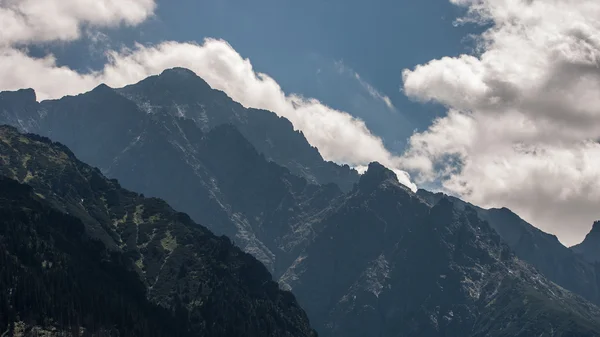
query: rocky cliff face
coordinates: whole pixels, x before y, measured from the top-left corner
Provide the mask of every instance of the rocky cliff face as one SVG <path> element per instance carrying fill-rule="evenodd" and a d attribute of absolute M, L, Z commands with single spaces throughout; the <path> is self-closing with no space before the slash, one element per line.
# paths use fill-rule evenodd
<path fill-rule="evenodd" d="M 300 131 L 295 131 L 290 121 L 269 111 L 245 108 L 231 99 L 223 92 L 211 89 L 207 83 L 190 70 L 180 68 L 168 69 L 160 75 L 150 77 L 136 84 L 116 90 L 140 106 L 142 110 L 150 114 L 163 113 L 178 117 L 183 117 L 193 120 L 201 130 L 207 131 L 219 125 L 228 124 L 234 125 L 253 146 L 269 160 L 287 168 L 293 173 L 306 179 L 313 184 L 323 184 L 334 183 L 344 190 L 350 190 L 358 178 L 357 172 L 347 166 L 339 166 L 331 162 L 324 161 L 316 148 L 311 146 Z"/>
<path fill-rule="evenodd" d="M 280 280 L 294 292 L 322 336 L 593 336 L 600 333 L 597 308 L 549 281 L 537 271 L 517 258 L 497 233 L 470 208 L 459 210 L 445 198 L 432 207 L 398 183 L 392 173 L 378 164 L 372 164 L 357 186 L 334 212 L 322 220 L 325 228 Z"/>
<path fill-rule="evenodd" d="M 587 260 L 577 253 L 578 248 L 569 249 L 560 243 L 556 236 L 543 232 L 525 221 L 508 209 L 483 209 L 467 203 L 459 199 L 445 195 L 441 193 L 436 194 L 420 189 L 417 194 L 434 206 L 441 200 L 446 199 L 450 201 L 459 209 L 470 207 L 474 208 L 482 219 L 488 222 L 491 227 L 497 232 L 516 254 L 519 258 L 535 267 L 550 280 L 567 289 L 586 298 L 593 303 L 600 304 L 600 268 Z"/>
<path fill-rule="evenodd" d="M 121 335 L 137 334 L 157 326 L 156 335 L 179 335 L 165 330 L 172 324 L 183 327 L 181 333 L 198 336 L 315 336 L 304 313 L 290 293 L 281 291 L 265 267 L 251 256 L 238 249 L 226 237 L 217 237 L 182 213 L 175 212 L 164 201 L 124 190 L 115 180 L 106 179 L 99 170 L 81 163 L 65 146 L 40 136 L 20 134 L 15 128 L 3 126 L 0 130 L 0 173 L 7 188 L 0 189 L 0 200 L 11 207 L 2 207 L 8 214 L 9 222 L 3 221 L 0 242 L 4 258 L 11 261 L 11 269 L 3 269 L 9 289 L 18 289 L 2 295 L 2 318 L 8 312 L 33 327 L 57 326 L 61 329 L 73 328 L 100 329 L 122 324 Z M 40 291 L 66 279 L 46 277 L 45 267 L 63 272 L 67 281 L 63 286 L 82 284 L 82 289 L 73 288 L 63 302 L 59 295 L 48 298 L 30 298 L 37 306 L 24 308 L 20 296 L 33 296 L 38 293 L 26 294 L 29 282 L 34 282 Z M 168 314 L 163 324 L 154 318 L 159 308 Z M 126 310 L 123 318 L 110 316 L 110 308 Z M 84 284 L 91 278 L 103 284 L 97 289 Z M 76 322 L 65 320 L 74 313 L 85 319 Z M 144 326 L 132 326 L 130 322 L 141 322 Z M 62 308 L 71 310 L 64 317 Z M 30 185 L 29 190 L 16 182 Z M 98 298 L 104 295 L 109 296 L 105 301 Z"/>

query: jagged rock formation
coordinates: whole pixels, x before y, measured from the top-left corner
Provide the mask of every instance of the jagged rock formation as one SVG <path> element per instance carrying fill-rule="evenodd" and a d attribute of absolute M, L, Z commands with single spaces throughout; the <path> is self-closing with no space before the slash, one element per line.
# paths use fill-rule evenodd
<path fill-rule="evenodd" d="M 557 286 L 515 256 L 496 232 L 471 209 L 459 210 L 445 198 L 432 207 L 397 182 L 392 172 L 375 163 L 371 165 L 356 187 L 336 210 L 322 221 L 325 229 L 295 262 L 281 279 L 296 295 L 322 336 L 592 336 L 600 334 L 599 310 L 584 300 Z"/>
<path fill-rule="evenodd" d="M 247 109 L 231 99 L 224 93 L 213 89 L 202 79 L 190 70 L 182 68 L 166 69 L 161 75 L 150 77 L 136 84 L 128 86 L 117 91 L 138 104 L 145 111 L 150 114 L 163 113 L 177 117 L 184 117 L 192 120 L 205 132 L 219 125 L 228 124 L 234 125 L 255 148 L 269 160 L 287 168 L 293 173 L 306 179 L 313 184 L 323 184 L 334 183 L 344 190 L 350 190 L 358 178 L 357 172 L 346 165 L 340 167 L 334 163 L 324 161 L 317 149 L 308 143 L 301 131 L 295 131 L 290 121 L 269 111 L 254 109 Z"/>
<path fill-rule="evenodd" d="M 600 221 L 596 221 L 593 225 L 591 230 L 586 236 L 584 240 L 579 244 L 571 247 L 572 250 L 581 256 L 587 261 L 594 264 L 600 262 Z"/>
<path fill-rule="evenodd" d="M 105 178 L 98 170 L 79 161 L 67 147 L 40 136 L 20 134 L 13 127 L 1 126 L 0 131 L 0 174 L 3 186 L 0 191 L 3 215 L 0 236 L 0 252 L 10 268 L 2 269 L 4 283 L 0 306 L 0 317 L 16 317 L 12 320 L 18 328 L 26 323 L 33 329 L 47 329 L 49 324 L 62 332 L 80 328 L 99 331 L 116 327 L 120 335 L 146 335 L 147 329 L 155 331 L 157 335 L 178 336 L 178 330 L 165 330 L 170 326 L 176 326 L 184 335 L 204 336 L 315 336 L 304 313 L 291 293 L 281 291 L 264 266 L 250 255 L 238 249 L 226 237 L 217 237 L 182 213 L 174 211 L 164 201 L 125 190 L 116 181 Z M 61 288 L 51 288 L 49 294 L 43 290 L 53 286 L 73 288 L 58 295 Z M 102 287 L 94 288 L 89 277 L 101 283 Z M 23 307 L 22 297 L 30 301 L 31 306 Z M 29 185 L 29 190 L 7 178 Z M 155 317 L 169 313 L 159 321 Z"/>
<path fill-rule="evenodd" d="M 433 206 L 443 199 L 451 201 L 459 209 L 470 207 L 474 208 L 482 219 L 488 222 L 490 226 L 494 229 L 511 248 L 519 258 L 535 267 L 550 280 L 567 289 L 582 296 L 595 304 L 600 304 L 600 270 L 598 266 L 593 265 L 571 250 L 560 243 L 557 237 L 542 231 L 525 221 L 507 208 L 495 209 L 485 209 L 472 205 L 454 197 L 447 196 L 441 193 L 432 193 L 424 190 L 420 190 L 416 193 Z"/>

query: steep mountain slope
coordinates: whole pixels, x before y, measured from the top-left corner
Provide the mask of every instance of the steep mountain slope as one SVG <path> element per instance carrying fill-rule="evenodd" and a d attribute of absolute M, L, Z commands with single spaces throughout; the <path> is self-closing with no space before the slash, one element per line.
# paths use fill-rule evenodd
<path fill-rule="evenodd" d="M 261 260 L 274 273 L 290 262 L 288 256 L 299 249 L 314 236 L 315 229 L 311 227 L 310 217 L 329 208 L 329 203 L 342 193 L 334 184 L 322 186 L 308 184 L 305 179 L 293 175 L 286 169 L 264 159 L 243 137 L 236 129 L 229 125 L 218 126 L 204 135 L 189 120 L 179 119 L 169 124 L 165 121 L 151 124 L 147 133 L 151 135 L 133 145 L 112 164 L 108 174 L 127 182 L 127 186 L 151 195 L 160 196 L 218 232 L 230 236 L 243 248 Z M 180 165 L 181 157 L 191 165 Z M 169 126 L 174 132 L 161 126 Z"/>
<path fill-rule="evenodd" d="M 591 304 L 548 281 L 534 269 L 516 258 L 494 230 L 471 209 L 459 210 L 450 202 L 444 199 L 432 207 L 399 183 L 392 172 L 374 163 L 341 205 L 323 221 L 324 230 L 281 278 L 281 282 L 292 289 L 322 336 L 474 336 L 595 336 L 600 334 L 599 310 Z"/>
<path fill-rule="evenodd" d="M 295 174 L 303 177 L 312 183 L 319 184 L 335 183 L 344 190 L 350 190 L 358 178 L 358 173 L 347 166 L 339 166 L 331 162 L 325 162 L 316 148 L 311 146 L 300 131 L 295 131 L 290 121 L 269 111 L 245 108 L 220 91 L 214 90 L 202 79 L 190 70 L 182 68 L 166 69 L 161 75 L 150 77 L 138 83 L 118 90 L 122 94 L 138 104 L 141 108 L 149 113 L 166 113 L 174 116 L 192 119 L 202 130 L 206 131 L 216 126 L 229 123 L 234 125 L 255 148 L 271 160 L 287 168 Z"/>
<path fill-rule="evenodd" d="M 584 240 L 579 244 L 571 247 L 572 251 L 573 251 L 581 256 L 587 261 L 594 264 L 600 262 L 600 221 L 594 223 L 590 233 L 587 234 Z"/>
<path fill-rule="evenodd" d="M 76 218 L 84 225 L 86 236 L 99 240 L 107 249 L 106 255 L 116 252 L 124 257 L 124 265 L 136 271 L 139 281 L 144 287 L 136 292 L 145 291 L 150 302 L 165 308 L 174 318 L 183 317 L 191 334 L 199 336 L 314 336 L 303 311 L 297 304 L 291 293 L 281 291 L 264 266 L 250 255 L 242 252 L 225 237 L 216 237 L 205 228 L 192 222 L 187 215 L 176 212 L 161 200 L 142 196 L 124 189 L 114 180 L 107 180 L 98 170 L 82 163 L 64 146 L 41 136 L 20 134 L 13 127 L 1 126 L 0 131 L 0 175 L 30 185 L 35 195 L 55 210 Z M 23 220 L 21 226 L 43 226 L 56 224 Z M 76 247 L 82 243 L 69 242 Z"/>
<path fill-rule="evenodd" d="M 508 209 L 484 209 L 465 202 L 457 198 L 438 193 L 435 194 L 424 190 L 420 190 L 416 193 L 433 205 L 444 199 L 450 200 L 458 208 L 472 207 L 477 211 L 478 215 L 492 227 L 512 249 L 520 259 L 529 263 L 543 273 L 547 278 L 561 286 L 580 295 L 596 304 L 600 304 L 600 269 L 596 266 L 589 263 L 560 243 L 556 236 L 544 232 L 526 222 L 517 215 Z"/>
<path fill-rule="evenodd" d="M 221 124 L 202 132 L 194 121 L 165 112 L 145 113 L 137 105 L 103 84 L 89 93 L 54 101 L 44 101 L 37 108 L 33 91 L 5 92 L 0 94 L 0 108 L 4 120 L 24 129 L 41 133 L 67 145 L 83 160 L 99 168 L 107 176 L 119 179 L 126 188 L 164 199 L 177 209 L 186 212 L 196 221 L 202 223 L 215 232 L 229 236 L 240 246 L 258 258 L 273 272 L 286 268 L 296 251 L 315 235 L 315 230 L 310 226 L 312 216 L 327 209 L 331 200 L 342 193 L 334 184 L 321 186 L 310 184 L 304 179 L 292 175 L 288 170 L 268 161 L 230 124 Z M 189 79 L 210 93 L 216 93 L 195 75 Z M 174 70 L 150 80 L 175 77 L 183 76 Z M 175 89 L 174 94 L 186 94 Z M 193 87 L 190 83 L 180 89 Z"/>
<path fill-rule="evenodd" d="M 56 210 L 44 199 L 34 193 L 32 188 L 0 175 L 0 266 L 0 322 L 0 329 L 4 336 L 40 335 L 47 336 L 64 336 L 74 332 L 110 336 L 189 336 L 185 317 L 172 317 L 167 310 L 147 302 L 145 288 L 123 255 L 117 252 L 108 252 L 101 243 L 87 239 L 84 234 L 84 226 L 79 219 Z"/>

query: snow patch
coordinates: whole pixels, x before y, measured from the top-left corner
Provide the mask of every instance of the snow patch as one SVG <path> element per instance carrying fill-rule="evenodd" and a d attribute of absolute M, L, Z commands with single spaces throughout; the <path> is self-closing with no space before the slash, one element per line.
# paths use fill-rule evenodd
<path fill-rule="evenodd" d="M 280 287 L 285 290 L 291 291 L 293 287 L 292 287 L 295 282 L 299 279 L 300 275 L 305 271 L 303 261 L 306 259 L 307 255 L 300 255 L 292 264 L 280 278 L 279 281 Z"/>
<path fill-rule="evenodd" d="M 390 270 L 388 261 L 382 253 L 377 259 L 372 262 L 365 272 L 366 280 L 366 289 L 377 297 L 380 295 L 386 285 L 387 281 L 389 277 Z"/>
<path fill-rule="evenodd" d="M 231 219 L 237 229 L 236 238 L 236 243 L 246 252 L 252 255 L 261 262 L 272 272 L 274 271 L 274 266 L 276 257 L 266 246 L 264 243 L 257 238 L 248 220 L 240 213 L 235 213 L 231 215 Z"/>
<path fill-rule="evenodd" d="M 187 110 L 185 106 L 182 106 L 174 103 L 174 107 L 176 111 L 176 116 L 181 118 L 185 118 L 187 114 Z"/>

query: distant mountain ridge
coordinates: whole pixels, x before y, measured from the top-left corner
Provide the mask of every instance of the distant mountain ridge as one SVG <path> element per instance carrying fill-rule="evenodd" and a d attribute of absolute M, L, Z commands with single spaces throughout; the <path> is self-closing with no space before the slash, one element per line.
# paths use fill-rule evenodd
<path fill-rule="evenodd" d="M 571 247 L 571 250 L 580 255 L 586 260 L 591 263 L 596 264 L 600 262 L 600 221 L 596 221 L 593 225 L 591 230 L 580 244 Z"/>

